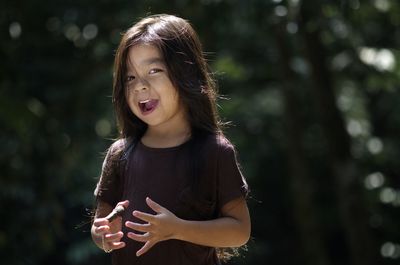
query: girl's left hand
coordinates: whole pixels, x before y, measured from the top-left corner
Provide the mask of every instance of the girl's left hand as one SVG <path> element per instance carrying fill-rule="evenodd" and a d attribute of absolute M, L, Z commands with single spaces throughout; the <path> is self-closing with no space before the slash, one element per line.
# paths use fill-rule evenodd
<path fill-rule="evenodd" d="M 141 249 L 137 251 L 136 255 L 139 256 L 145 253 L 157 243 L 166 240 L 175 238 L 178 230 L 180 219 L 167 209 L 158 204 L 147 197 L 146 202 L 150 208 L 156 212 L 155 215 L 142 212 L 138 211 L 133 211 L 133 216 L 148 223 L 143 224 L 127 221 L 125 224 L 125 226 L 132 229 L 136 231 L 143 232 L 142 234 L 131 232 L 127 234 L 128 237 L 134 240 L 145 243 Z"/>

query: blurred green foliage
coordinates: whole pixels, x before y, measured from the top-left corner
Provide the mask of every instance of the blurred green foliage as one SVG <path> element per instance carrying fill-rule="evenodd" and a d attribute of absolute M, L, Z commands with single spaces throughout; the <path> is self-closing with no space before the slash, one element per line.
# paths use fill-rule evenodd
<path fill-rule="evenodd" d="M 170 13 L 189 19 L 199 34 L 208 58 L 219 84 L 219 93 L 229 100 L 220 99 L 221 116 L 234 124 L 225 131 L 238 148 L 244 172 L 253 191 L 249 201 L 253 225 L 252 238 L 241 258 L 233 260 L 231 264 L 270 264 L 279 265 L 302 264 L 357 264 L 357 257 L 368 254 L 353 245 L 363 245 L 364 236 L 372 242 L 371 256 L 377 257 L 372 264 L 398 264 L 400 260 L 400 234 L 398 228 L 400 197 L 400 138 L 400 92 L 399 87 L 400 3 L 395 0 L 271 0 L 133 1 L 121 0 L 19 1 L 1 0 L 0 5 L 0 207 L 1 215 L 0 238 L 1 264 L 13 265 L 28 264 L 110 264 L 109 258 L 94 246 L 90 238 L 90 217 L 93 204 L 93 190 L 100 171 L 103 153 L 116 133 L 110 96 L 111 92 L 113 55 L 122 32 L 140 18 L 154 13 Z M 350 156 L 344 157 L 332 155 L 328 128 L 330 121 L 323 118 L 324 109 L 312 89 L 322 83 L 328 84 L 319 88 L 322 96 L 333 88 L 334 104 L 325 108 L 337 110 L 349 142 Z M 341 174 L 332 169 L 345 160 L 355 168 L 354 192 L 341 188 L 336 181 Z M 339 199 L 342 194 L 358 196 L 361 202 L 352 212 L 341 211 L 347 204 Z M 358 226 L 348 227 L 354 212 L 360 212 L 368 228 L 349 236 Z M 321 68 L 330 79 L 319 81 L 315 73 Z M 312 50 L 306 40 L 312 37 L 321 45 Z M 317 65 L 312 60 L 313 54 L 326 63 Z M 302 177 L 293 165 L 306 170 Z M 337 139 L 338 147 L 347 147 Z M 293 124 L 298 130 L 289 130 Z M 319 231 L 308 235 L 306 231 Z"/>

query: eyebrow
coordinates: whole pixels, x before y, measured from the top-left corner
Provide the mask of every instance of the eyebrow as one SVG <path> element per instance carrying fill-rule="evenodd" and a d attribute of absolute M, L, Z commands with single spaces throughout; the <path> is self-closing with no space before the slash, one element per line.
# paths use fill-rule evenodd
<path fill-rule="evenodd" d="M 141 65 L 150 65 L 156 63 L 160 63 L 164 65 L 165 65 L 165 60 L 163 58 L 159 57 L 154 57 L 146 59 L 141 62 Z M 127 65 L 127 66 L 128 72 L 129 72 L 132 66 L 131 62 L 128 58 Z"/>
<path fill-rule="evenodd" d="M 148 65 L 156 63 L 160 63 L 164 64 L 165 63 L 163 59 L 159 57 L 154 57 L 152 58 L 147 59 L 143 61 L 142 60 L 142 64 L 144 64 Z"/>

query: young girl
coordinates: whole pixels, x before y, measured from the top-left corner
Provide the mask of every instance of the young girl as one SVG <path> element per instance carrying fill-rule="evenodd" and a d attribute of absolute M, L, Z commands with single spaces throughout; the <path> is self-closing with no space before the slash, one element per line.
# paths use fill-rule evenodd
<path fill-rule="evenodd" d="M 216 99 L 215 86 L 202 53 L 201 45 L 195 32 L 186 20 L 170 15 L 154 15 L 141 20 L 125 33 L 117 50 L 115 61 L 113 91 L 113 99 L 121 137 L 109 147 L 95 192 L 97 204 L 95 219 L 92 226 L 92 237 L 95 243 L 106 252 L 112 252 L 113 264 L 173 265 L 206 264 L 220 264 L 215 249 L 241 246 L 248 241 L 250 233 L 250 218 L 246 202 L 247 184 L 238 167 L 233 146 L 225 137 L 220 128 L 216 110 Z M 126 209 L 122 216 L 110 222 L 105 218 L 116 205 L 121 205 Z"/>

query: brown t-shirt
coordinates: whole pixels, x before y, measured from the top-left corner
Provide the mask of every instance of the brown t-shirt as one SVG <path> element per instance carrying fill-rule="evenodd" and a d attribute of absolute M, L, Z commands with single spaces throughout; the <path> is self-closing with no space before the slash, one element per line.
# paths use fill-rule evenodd
<path fill-rule="evenodd" d="M 221 207 L 228 202 L 241 196 L 246 196 L 248 189 L 246 182 L 240 171 L 232 144 L 223 136 L 209 135 L 196 145 L 191 141 L 172 148 L 150 148 L 138 141 L 128 154 L 126 163 L 116 163 L 113 157 L 119 151 L 125 149 L 128 145 L 127 141 L 121 140 L 114 143 L 110 148 L 103 164 L 103 170 L 95 191 L 96 198 L 108 203 L 113 206 L 120 201 L 129 200 L 130 204 L 123 216 L 123 223 L 128 220 L 142 222 L 131 215 L 136 210 L 155 214 L 146 204 L 145 198 L 149 197 L 181 218 L 189 220 L 208 220 L 218 218 Z M 142 247 L 143 243 L 134 241 L 124 236 L 122 240 L 126 243 L 126 247 L 112 252 L 113 265 L 134 265 L 138 264 L 149 265 L 163 265 L 167 264 L 180 265 L 210 265 L 219 264 L 216 254 L 215 248 L 193 244 L 185 241 L 175 240 L 169 240 L 158 243 L 142 256 L 136 257 L 135 253 Z M 202 155 L 192 159 L 194 152 L 201 152 Z M 126 236 L 129 229 L 123 226 L 122 230 Z"/>

